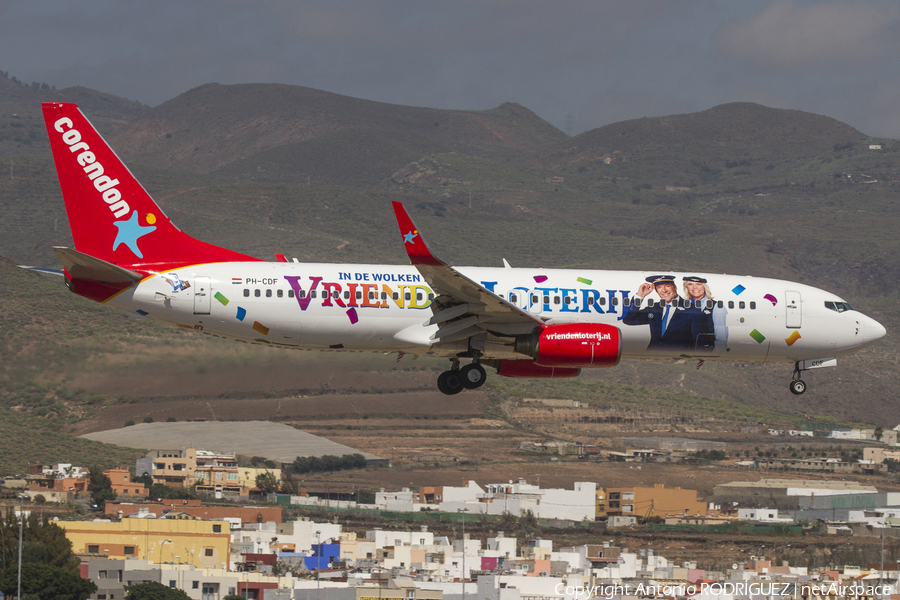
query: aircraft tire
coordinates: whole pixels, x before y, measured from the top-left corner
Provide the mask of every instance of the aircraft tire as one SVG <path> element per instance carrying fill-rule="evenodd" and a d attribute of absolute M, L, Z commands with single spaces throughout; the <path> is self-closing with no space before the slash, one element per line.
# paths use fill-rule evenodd
<path fill-rule="evenodd" d="M 473 363 L 464 367 L 459 371 L 462 381 L 463 386 L 467 389 L 475 389 L 481 387 L 486 380 L 486 371 L 481 365 Z"/>
<path fill-rule="evenodd" d="M 799 379 L 793 380 L 790 384 L 790 391 L 795 395 L 799 395 L 803 394 L 806 390 L 807 386 L 805 382 Z"/>
<path fill-rule="evenodd" d="M 459 393 L 464 389 L 463 380 L 458 370 L 444 371 L 438 378 L 437 382 L 438 390 L 447 395 L 453 395 Z"/>

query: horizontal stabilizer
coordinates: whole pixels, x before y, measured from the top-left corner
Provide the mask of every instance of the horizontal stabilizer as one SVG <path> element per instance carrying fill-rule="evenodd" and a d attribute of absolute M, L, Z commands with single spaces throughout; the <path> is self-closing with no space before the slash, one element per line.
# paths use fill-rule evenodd
<path fill-rule="evenodd" d="M 139 273 L 126 269 L 70 248 L 60 247 L 53 247 L 52 249 L 59 259 L 72 279 L 81 279 L 109 283 L 137 283 L 145 277 Z"/>
<path fill-rule="evenodd" d="M 64 273 L 62 269 L 55 269 L 36 266 L 22 265 L 16 265 L 20 268 L 33 271 L 38 273 L 50 275 L 60 276 L 64 276 Z"/>

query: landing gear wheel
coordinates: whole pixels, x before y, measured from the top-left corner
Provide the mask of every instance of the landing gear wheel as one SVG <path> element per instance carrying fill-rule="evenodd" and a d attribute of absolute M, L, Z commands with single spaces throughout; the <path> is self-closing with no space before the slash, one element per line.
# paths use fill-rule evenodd
<path fill-rule="evenodd" d="M 483 385 L 486 379 L 486 371 L 480 364 L 472 363 L 464 367 L 459 371 L 462 381 L 463 386 L 467 389 L 476 389 Z"/>
<path fill-rule="evenodd" d="M 437 383 L 438 389 L 444 394 L 449 395 L 453 395 L 458 393 L 464 389 L 463 380 L 458 369 L 443 372 L 438 378 Z"/>
<path fill-rule="evenodd" d="M 805 382 L 799 379 L 795 379 L 790 384 L 790 391 L 795 395 L 799 395 L 803 394 L 806 390 L 807 386 Z"/>

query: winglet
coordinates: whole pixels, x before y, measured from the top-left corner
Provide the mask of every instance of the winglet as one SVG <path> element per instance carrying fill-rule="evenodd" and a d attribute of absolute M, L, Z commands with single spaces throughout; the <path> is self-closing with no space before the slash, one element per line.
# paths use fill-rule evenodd
<path fill-rule="evenodd" d="M 392 203 L 406 251 L 413 265 L 446 266 L 446 264 L 432 254 L 426 243 L 409 216 L 401 202 L 393 201 Z"/>

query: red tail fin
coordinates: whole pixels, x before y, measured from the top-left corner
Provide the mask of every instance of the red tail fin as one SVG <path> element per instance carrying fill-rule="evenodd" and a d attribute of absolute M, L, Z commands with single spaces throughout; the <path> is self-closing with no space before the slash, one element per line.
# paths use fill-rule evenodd
<path fill-rule="evenodd" d="M 146 271 L 163 270 L 183 265 L 216 262 L 254 261 L 258 259 L 199 241 L 179 230 L 168 218 L 76 106 L 70 103 L 43 103 L 42 108 L 76 249 L 81 252 L 114 264 Z"/>

